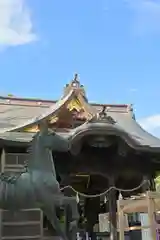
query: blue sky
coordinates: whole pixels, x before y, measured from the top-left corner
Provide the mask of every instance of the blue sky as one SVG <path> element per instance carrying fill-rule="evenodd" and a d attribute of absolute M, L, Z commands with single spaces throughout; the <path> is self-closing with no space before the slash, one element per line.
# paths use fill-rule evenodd
<path fill-rule="evenodd" d="M 12 94 L 18 97 L 30 97 L 37 98 L 58 99 L 61 95 L 63 90 L 63 86 L 71 80 L 75 72 L 79 73 L 80 80 L 85 86 L 89 100 L 100 103 L 133 103 L 135 108 L 137 118 L 144 127 L 149 131 L 160 136 L 160 107 L 159 103 L 160 87 L 160 0 L 154 0 L 83 0 L 79 1 L 71 0 L 66 1 L 46 0 L 0 0 L 0 76 L 1 82 L 0 95 Z"/>

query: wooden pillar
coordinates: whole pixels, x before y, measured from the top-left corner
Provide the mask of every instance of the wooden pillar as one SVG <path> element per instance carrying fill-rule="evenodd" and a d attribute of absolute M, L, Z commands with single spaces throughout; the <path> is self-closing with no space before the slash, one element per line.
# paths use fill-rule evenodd
<path fill-rule="evenodd" d="M 149 184 L 150 186 L 149 181 L 149 177 L 146 175 L 143 176 L 143 181 L 147 181 L 146 182 L 142 187 L 143 194 L 144 193 L 147 191 L 149 191 L 150 187 Z"/>
<path fill-rule="evenodd" d="M 118 223 L 119 232 L 119 240 L 124 240 L 125 229 L 124 228 L 124 218 L 123 207 L 121 207 L 121 200 L 118 200 L 117 203 L 118 203 L 117 206 L 118 220 L 119 225 Z"/>
<path fill-rule="evenodd" d="M 108 198 L 109 213 L 110 227 L 110 240 L 118 240 L 117 231 L 117 218 L 116 211 L 117 207 L 116 190 L 113 189 L 109 191 Z M 112 176 L 110 176 L 109 181 L 109 187 L 111 187 L 115 185 L 114 182 L 114 177 Z"/>
<path fill-rule="evenodd" d="M 4 173 L 5 167 L 5 160 L 6 156 L 5 149 L 2 150 L 1 159 L 1 173 Z"/>
<path fill-rule="evenodd" d="M 68 205 L 64 208 L 65 220 L 65 231 L 66 235 L 68 238 L 69 240 L 70 238 L 70 227 L 71 215 L 70 217 L 71 214 L 69 206 Z"/>
<path fill-rule="evenodd" d="M 155 221 L 154 217 L 155 219 L 154 211 L 155 213 L 154 201 L 155 201 L 153 197 L 150 196 L 150 192 L 147 192 L 147 196 L 148 208 L 148 213 L 149 221 L 150 225 L 151 235 L 152 240 L 156 240 L 157 239 L 156 232 L 156 225 Z"/>
<path fill-rule="evenodd" d="M 98 219 L 98 215 L 100 211 L 100 198 L 98 197 L 94 198 L 89 198 L 85 199 L 85 215 L 87 219 L 87 231 L 91 237 L 92 239 L 93 235 L 93 228 L 96 223 Z"/>

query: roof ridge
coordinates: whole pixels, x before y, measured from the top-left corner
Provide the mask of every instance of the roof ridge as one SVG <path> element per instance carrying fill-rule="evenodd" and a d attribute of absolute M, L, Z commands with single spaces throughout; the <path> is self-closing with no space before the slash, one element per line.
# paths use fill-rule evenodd
<path fill-rule="evenodd" d="M 54 104 L 60 100 L 61 99 L 57 100 L 44 99 L 38 98 L 27 98 L 17 97 L 13 96 L 15 97 L 4 96 L 0 96 L 0 99 L 5 100 L 15 101 L 30 102 L 39 104 L 41 101 L 42 105 L 44 103 L 52 103 Z M 118 104 L 114 103 L 113 104 L 111 103 L 99 103 L 89 102 L 87 103 L 93 106 L 103 106 L 118 107 L 122 107 L 126 108 L 131 104 L 122 104 L 116 103 Z M 10 104 L 12 105 L 13 103 L 11 102 Z"/>
<path fill-rule="evenodd" d="M 60 100 L 52 100 L 48 99 L 47 101 L 47 99 L 35 98 L 27 98 L 23 97 L 25 98 L 21 97 L 9 96 L 0 96 L 0 99 L 8 100 L 23 101 L 40 102 L 38 101 L 45 102 L 49 102 L 53 103 L 51 102 L 56 103 L 58 101 Z"/>

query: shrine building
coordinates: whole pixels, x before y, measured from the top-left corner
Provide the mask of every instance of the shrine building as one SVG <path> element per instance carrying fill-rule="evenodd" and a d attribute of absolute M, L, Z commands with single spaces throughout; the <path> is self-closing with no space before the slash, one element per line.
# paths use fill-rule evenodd
<path fill-rule="evenodd" d="M 115 185 L 117 189 L 127 190 L 132 189 L 134 191 L 122 191 L 123 198 L 137 193 L 155 189 L 154 180 L 156 174 L 160 169 L 160 139 L 153 136 L 142 128 L 138 123 L 132 105 L 128 104 L 104 104 L 90 103 L 85 88 L 80 82 L 76 73 L 74 79 L 64 87 L 62 96 L 58 101 L 37 99 L 21 98 L 10 96 L 0 96 L 0 130 L 1 172 L 10 173 L 19 172 L 24 167 L 24 163 L 27 158 L 27 150 L 32 138 L 38 130 L 38 126 L 41 121 L 47 120 L 50 129 L 54 130 L 58 138 L 68 140 L 69 148 L 68 152 L 62 151 L 61 146 L 58 141 L 53 152 L 53 158 L 55 163 L 58 181 L 62 187 L 68 185 L 72 186 L 77 192 L 86 194 L 99 195 L 109 188 Z M 111 232 L 115 237 L 116 233 L 116 201 L 120 192 L 113 189 L 104 196 L 92 198 L 84 198 L 79 194 L 80 202 L 87 220 L 87 230 L 92 231 L 97 221 L 99 213 L 105 211 L 109 212 L 111 223 Z M 66 189 L 65 194 L 70 195 L 76 194 L 70 189 Z M 104 206 L 104 197 L 107 199 Z M 7 235 L 9 231 L 6 230 L 5 234 Z"/>

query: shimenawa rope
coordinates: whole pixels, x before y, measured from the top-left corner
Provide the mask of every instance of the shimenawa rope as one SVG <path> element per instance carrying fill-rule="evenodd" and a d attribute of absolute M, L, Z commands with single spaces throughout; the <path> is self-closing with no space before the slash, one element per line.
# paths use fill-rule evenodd
<path fill-rule="evenodd" d="M 114 189 L 120 192 L 131 192 L 135 191 L 139 189 L 149 181 L 147 180 L 143 180 L 137 187 L 130 189 L 122 189 L 115 187 L 117 186 L 112 186 L 106 190 L 102 193 L 93 195 L 91 194 L 86 194 L 79 192 L 70 185 L 64 186 L 64 187 L 60 189 L 62 191 L 66 189 L 70 189 L 74 192 L 80 196 L 87 198 L 94 198 L 106 195 L 107 193 L 113 189 Z"/>

